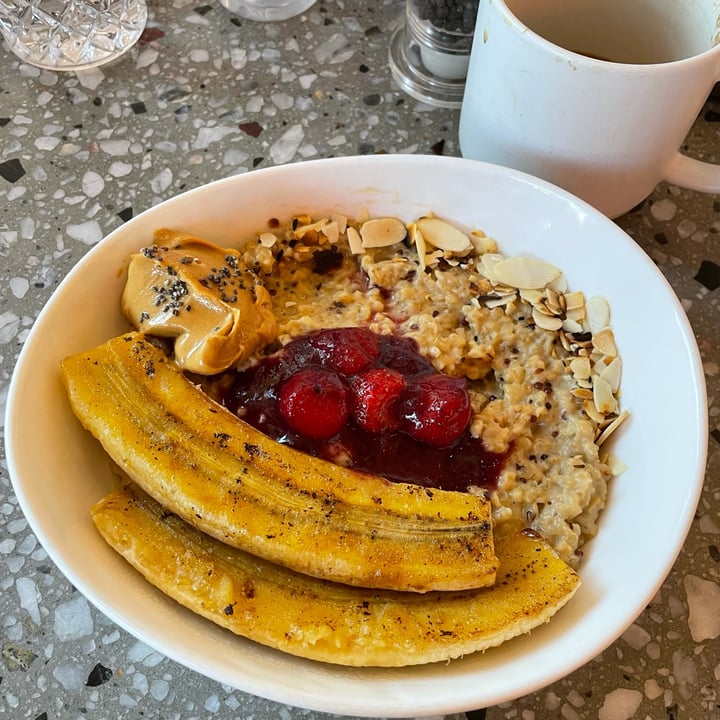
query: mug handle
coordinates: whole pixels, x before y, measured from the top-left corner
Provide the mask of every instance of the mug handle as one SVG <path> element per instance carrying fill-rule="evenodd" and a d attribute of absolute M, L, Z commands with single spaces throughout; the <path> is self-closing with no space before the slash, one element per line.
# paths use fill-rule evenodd
<path fill-rule="evenodd" d="M 678 153 L 663 173 L 663 180 L 668 183 L 692 190 L 711 193 L 720 193 L 720 166 L 694 159 L 682 154 Z"/>

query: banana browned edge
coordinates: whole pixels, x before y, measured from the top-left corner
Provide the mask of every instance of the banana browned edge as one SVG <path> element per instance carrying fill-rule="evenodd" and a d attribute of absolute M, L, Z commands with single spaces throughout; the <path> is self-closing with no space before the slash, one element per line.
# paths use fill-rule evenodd
<path fill-rule="evenodd" d="M 231 547 L 196 530 L 131 485 L 104 498 L 92 508 L 93 519 L 104 539 L 151 583 L 180 604 L 235 633 L 271 647 L 312 660 L 352 666 L 398 666 L 445 661 L 489 648 L 544 624 L 570 599 L 581 583 L 578 575 L 535 533 L 521 532 L 499 537 L 496 545 L 500 563 L 497 582 L 493 587 L 454 592 L 411 593 L 373 590 L 338 584 L 299 574 Z"/>
<path fill-rule="evenodd" d="M 94 349 L 64 359 L 62 374 L 74 412 L 125 473 L 166 508 L 199 529 L 231 545 L 302 573 L 351 585 L 407 591 L 458 590 L 493 584 L 497 567 L 488 500 L 470 494 L 436 490 L 387 480 L 338 466 L 280 444 L 236 417 L 188 380 L 170 358 L 143 334 L 133 332 L 113 339 Z"/>

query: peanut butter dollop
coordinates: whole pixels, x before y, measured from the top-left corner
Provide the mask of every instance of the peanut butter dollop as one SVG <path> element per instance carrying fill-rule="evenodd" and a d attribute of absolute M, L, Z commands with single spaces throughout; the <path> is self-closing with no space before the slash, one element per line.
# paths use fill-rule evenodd
<path fill-rule="evenodd" d="M 243 264 L 238 251 L 221 248 L 198 237 L 162 228 L 155 233 L 155 243 L 132 256 L 128 270 L 128 278 L 121 301 L 123 312 L 137 329 L 150 335 L 174 338 L 175 361 L 184 369 L 201 375 L 212 375 L 239 364 L 258 349 L 276 338 L 277 328 L 269 294 L 255 274 Z"/>

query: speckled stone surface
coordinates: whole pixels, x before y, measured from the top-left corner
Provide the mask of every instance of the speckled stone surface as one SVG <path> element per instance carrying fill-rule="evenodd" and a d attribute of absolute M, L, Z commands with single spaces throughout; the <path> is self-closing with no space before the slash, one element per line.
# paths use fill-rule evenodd
<path fill-rule="evenodd" d="M 147 207 L 210 180 L 271 165 L 329 156 L 388 152 L 457 154 L 457 112 L 420 106 L 393 86 L 386 63 L 387 44 L 402 11 L 402 2 L 321 0 L 303 16 L 283 23 L 260 25 L 238 20 L 214 2 L 150 0 L 150 24 L 140 44 L 116 65 L 79 74 L 57 74 L 22 65 L 0 44 L 0 409 L 4 409 L 10 377 L 19 351 L 36 315 L 65 274 L 101 237 Z M 588 665 L 546 689 L 504 705 L 467 713 L 470 720 L 630 720 L 720 720 L 720 352 L 720 198 L 661 185 L 645 203 L 617 221 L 657 263 L 681 299 L 696 333 L 704 362 L 710 409 L 709 460 L 705 487 L 687 544 L 659 594 L 621 638 Z M 3 460 L 0 466 L 0 718 L 41 720 L 245 718 L 319 718 L 327 716 L 266 701 L 220 685 L 178 665 L 117 628 L 92 607 L 59 573 L 29 528 L 19 508 Z M 710 97 L 688 141 L 689 154 L 720 162 L 720 101 Z"/>

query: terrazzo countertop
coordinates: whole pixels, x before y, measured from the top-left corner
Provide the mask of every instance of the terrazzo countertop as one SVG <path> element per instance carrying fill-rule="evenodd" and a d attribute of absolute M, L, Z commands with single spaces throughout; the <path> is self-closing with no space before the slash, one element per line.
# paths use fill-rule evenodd
<path fill-rule="evenodd" d="M 258 25 L 236 19 L 215 2 L 150 1 L 150 23 L 140 43 L 116 65 L 77 74 L 53 73 L 22 65 L 0 44 L 0 406 L 4 409 L 10 378 L 19 350 L 37 314 L 65 274 L 103 236 L 147 207 L 207 181 L 267 166 L 329 156 L 391 152 L 457 155 L 457 112 L 423 107 L 396 88 L 385 63 L 389 37 L 401 14 L 402 2 L 321 0 L 307 13 L 284 23 Z M 719 720 L 720 714 L 720 428 L 718 421 L 720 314 L 720 198 L 660 185 L 646 203 L 617 221 L 657 263 L 680 297 L 696 333 L 703 356 L 710 405 L 710 453 L 705 488 L 685 548 L 658 595 L 622 637 L 588 665 L 550 687 L 508 704 L 467 713 L 471 719 L 566 720 Z M 0 477 L 0 718 L 41 720 L 296 718 L 329 717 L 253 697 L 187 670 L 122 631 L 89 604 L 54 567 L 20 512 L 3 459 Z M 689 154 L 720 162 L 720 101 L 710 97 L 688 141 Z"/>

